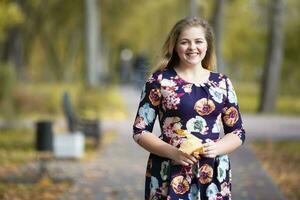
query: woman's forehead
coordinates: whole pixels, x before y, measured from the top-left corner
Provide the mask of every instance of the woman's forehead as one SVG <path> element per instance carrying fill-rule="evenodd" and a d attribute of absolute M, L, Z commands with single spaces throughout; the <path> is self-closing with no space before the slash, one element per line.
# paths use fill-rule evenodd
<path fill-rule="evenodd" d="M 205 33 L 204 29 L 200 26 L 196 26 L 194 27 L 189 27 L 183 30 L 179 36 L 179 39 L 193 39 L 198 38 L 202 39 L 201 38 L 205 39 Z"/>

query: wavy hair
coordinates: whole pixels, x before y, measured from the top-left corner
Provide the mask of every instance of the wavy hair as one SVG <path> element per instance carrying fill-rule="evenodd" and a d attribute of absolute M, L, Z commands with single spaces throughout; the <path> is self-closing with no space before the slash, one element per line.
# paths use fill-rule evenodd
<path fill-rule="evenodd" d="M 205 69 L 212 70 L 213 70 L 216 64 L 215 54 L 214 49 L 214 37 L 212 29 L 208 22 L 205 20 L 194 17 L 186 17 L 186 18 L 179 20 L 173 27 L 168 35 L 166 40 L 162 48 L 161 57 L 158 63 L 158 67 L 159 69 L 163 69 L 167 67 L 173 67 L 178 64 L 180 60 L 178 55 L 175 49 L 179 37 L 182 32 L 187 29 L 193 27 L 201 27 L 204 29 L 205 37 L 207 44 L 207 49 L 206 54 L 203 60 L 202 61 L 202 65 Z"/>

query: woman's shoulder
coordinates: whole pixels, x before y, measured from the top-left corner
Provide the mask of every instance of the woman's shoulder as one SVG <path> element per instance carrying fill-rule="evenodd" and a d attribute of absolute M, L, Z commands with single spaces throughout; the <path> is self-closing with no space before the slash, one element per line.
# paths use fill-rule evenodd
<path fill-rule="evenodd" d="M 165 78 L 167 78 L 171 76 L 172 76 L 172 72 L 174 72 L 169 68 L 164 68 L 162 69 L 157 69 L 153 72 L 150 74 L 149 79 L 152 80 L 157 80 L 159 81 Z"/>
<path fill-rule="evenodd" d="M 211 71 L 211 75 L 212 79 L 216 81 L 220 81 L 225 80 L 225 82 L 228 78 L 228 76 L 222 73 L 214 71 Z"/>
<path fill-rule="evenodd" d="M 220 84 L 225 84 L 227 89 L 227 87 L 233 87 L 233 85 L 231 79 L 226 75 L 222 73 L 218 72 L 211 72 L 212 76 L 211 74 L 212 78 L 210 79 L 214 81 L 214 82 L 218 82 Z"/>

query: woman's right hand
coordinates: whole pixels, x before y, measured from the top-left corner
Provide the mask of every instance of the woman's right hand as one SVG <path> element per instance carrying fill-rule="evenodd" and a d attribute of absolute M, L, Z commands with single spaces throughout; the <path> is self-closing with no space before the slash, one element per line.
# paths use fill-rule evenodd
<path fill-rule="evenodd" d="M 200 158 L 200 156 L 196 154 L 194 155 L 190 155 L 181 151 L 177 149 L 175 153 L 174 152 L 173 157 L 172 159 L 175 165 L 178 165 L 189 166 L 197 163 Z"/>

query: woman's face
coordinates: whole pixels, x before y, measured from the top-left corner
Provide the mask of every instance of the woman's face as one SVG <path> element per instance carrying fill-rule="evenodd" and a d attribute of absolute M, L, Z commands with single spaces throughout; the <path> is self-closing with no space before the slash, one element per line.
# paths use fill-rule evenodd
<path fill-rule="evenodd" d="M 207 48 L 207 42 L 205 38 L 205 33 L 203 28 L 201 27 L 189 27 L 182 32 L 179 37 L 176 46 L 176 51 L 180 59 L 180 64 L 189 65 L 196 65 L 201 64 L 201 62 L 205 56 Z"/>

